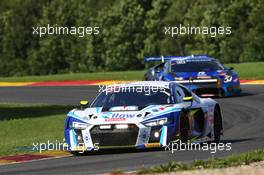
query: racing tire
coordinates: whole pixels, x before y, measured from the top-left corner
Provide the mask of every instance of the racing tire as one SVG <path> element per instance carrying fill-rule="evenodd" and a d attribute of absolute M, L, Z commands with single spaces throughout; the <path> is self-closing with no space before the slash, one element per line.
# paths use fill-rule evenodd
<path fill-rule="evenodd" d="M 70 151 L 69 153 L 73 155 L 74 156 L 80 156 L 84 155 L 84 151 L 83 153 L 81 153 L 78 151 Z"/>
<path fill-rule="evenodd" d="M 218 143 L 220 142 L 221 134 L 221 116 L 220 112 L 218 108 L 215 108 L 214 113 L 214 143 Z"/>
<path fill-rule="evenodd" d="M 187 143 L 189 136 L 188 138 L 189 133 L 188 135 L 189 130 L 188 119 L 186 116 L 186 114 L 183 110 L 180 114 L 180 128 L 179 139 L 182 141 L 180 142 Z"/>

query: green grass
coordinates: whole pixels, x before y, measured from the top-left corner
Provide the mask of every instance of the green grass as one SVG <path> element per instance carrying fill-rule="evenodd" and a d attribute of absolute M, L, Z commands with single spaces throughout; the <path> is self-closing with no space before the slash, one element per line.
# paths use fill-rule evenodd
<path fill-rule="evenodd" d="M 124 172 L 122 170 L 118 169 L 114 170 L 110 173 L 113 174 L 117 174 L 115 175 L 120 174 L 124 174 Z"/>
<path fill-rule="evenodd" d="M 143 80 L 143 76 L 146 71 L 147 70 L 140 70 L 138 71 L 128 71 L 112 72 L 108 72 L 86 73 L 82 73 L 60 74 L 53 75 L 37 76 L 33 76 L 13 77 L 0 77 L 0 82 L 31 82 L 50 81 L 54 81 L 75 80 Z M 230 64 L 226 64 L 226 66 L 233 67 L 235 68 L 235 71 L 237 71 L 241 79 L 264 79 L 264 62 L 253 62 L 251 63 Z"/>
<path fill-rule="evenodd" d="M 36 105 L 31 105 L 27 104 L 23 105 L 19 104 L 0 104 L 0 126 L 1 130 L 0 135 L 1 140 L 0 145 L 0 156 L 9 155 L 15 155 L 25 153 L 29 150 L 17 150 L 17 148 L 24 147 L 32 147 L 34 143 L 45 142 L 46 144 L 48 140 L 54 142 L 63 140 L 63 129 L 65 116 L 72 106 Z"/>
<path fill-rule="evenodd" d="M 263 161 L 264 159 L 264 149 L 260 149 L 260 150 L 251 151 L 246 153 L 238 154 L 234 154 L 229 156 L 225 158 L 212 158 L 205 161 L 203 160 L 196 160 L 189 164 L 185 164 L 180 162 L 175 162 L 173 161 L 163 165 L 157 166 L 150 168 L 143 168 L 138 171 L 138 174 L 152 174 L 156 173 L 173 172 L 186 170 L 205 169 L 224 168 L 233 166 L 246 165 L 247 165 L 253 162 Z"/>
<path fill-rule="evenodd" d="M 226 66 L 233 67 L 236 72 L 238 72 L 240 79 L 264 79 L 264 62 L 251 62 L 253 63 L 249 63 L 231 64 L 226 64 Z"/>
<path fill-rule="evenodd" d="M 145 71 L 141 70 L 143 71 L 132 71 L 112 72 L 108 72 L 88 73 L 82 73 L 62 74 L 51 75 L 39 76 L 32 76 L 14 77 L 2 77 L 0 78 L 0 82 L 32 82 L 51 81 L 55 81 L 74 80 L 142 80 Z"/>

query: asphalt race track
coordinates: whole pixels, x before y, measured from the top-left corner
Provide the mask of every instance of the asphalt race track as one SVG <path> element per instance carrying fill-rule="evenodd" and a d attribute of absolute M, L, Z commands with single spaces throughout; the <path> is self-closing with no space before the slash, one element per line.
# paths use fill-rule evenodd
<path fill-rule="evenodd" d="M 16 164 L 6 165 L 0 166 L 0 174 L 32 174 L 44 175 L 61 174 L 65 175 L 70 174 L 95 174 L 108 173 L 118 169 L 126 171 L 132 171 L 145 166 L 149 166 L 161 164 L 173 160 L 178 161 L 189 162 L 198 159 L 206 159 L 210 157 L 219 157 L 264 147 L 264 85 L 242 85 L 243 93 L 240 97 L 224 98 L 220 98 L 216 99 L 221 105 L 224 117 L 225 131 L 223 141 L 232 143 L 232 151 L 221 151 L 214 154 L 207 151 L 177 151 L 172 154 L 170 151 L 152 150 L 147 151 L 121 150 L 94 153 L 85 156 L 73 157 L 69 157 Z M 99 87 L 7 87 L 0 87 L 0 102 L 35 103 L 68 104 L 77 104 L 80 99 L 92 99 L 98 91 Z"/>

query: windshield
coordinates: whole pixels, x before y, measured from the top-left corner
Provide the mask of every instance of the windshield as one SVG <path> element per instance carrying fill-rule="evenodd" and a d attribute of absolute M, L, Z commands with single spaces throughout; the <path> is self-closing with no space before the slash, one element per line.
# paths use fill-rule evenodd
<path fill-rule="evenodd" d="M 110 92 L 106 93 L 106 91 L 102 92 L 98 96 L 92 104 L 91 107 L 102 107 L 105 109 L 110 109 L 111 107 L 120 106 L 138 106 L 139 108 L 143 108 L 149 106 L 149 105 L 166 104 L 170 104 L 170 95 L 168 91 L 170 91 L 168 89 L 164 89 L 156 91 L 153 90 L 153 92 L 145 89 L 141 90 L 141 92 L 137 91 L 132 91 L 130 88 L 130 93 L 127 88 L 126 91 L 118 92 Z"/>
<path fill-rule="evenodd" d="M 209 72 L 219 70 L 223 70 L 224 68 L 221 64 L 215 61 L 189 61 L 177 63 L 176 61 L 172 61 L 171 64 L 171 68 L 172 72 Z"/>

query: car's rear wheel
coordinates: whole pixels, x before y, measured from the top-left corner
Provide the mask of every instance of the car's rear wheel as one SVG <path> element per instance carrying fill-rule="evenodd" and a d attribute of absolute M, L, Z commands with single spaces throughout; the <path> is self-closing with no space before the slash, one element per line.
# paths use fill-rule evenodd
<path fill-rule="evenodd" d="M 221 132 L 221 117 L 220 110 L 217 108 L 215 108 L 214 113 L 214 141 L 215 143 L 219 143 L 220 142 Z"/>
<path fill-rule="evenodd" d="M 186 112 L 182 111 L 180 114 L 180 130 L 179 137 L 181 141 L 181 142 L 186 143 L 187 143 L 188 139 L 188 130 L 189 132 L 188 118 L 186 116 Z"/>

